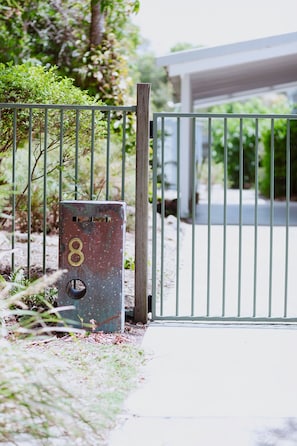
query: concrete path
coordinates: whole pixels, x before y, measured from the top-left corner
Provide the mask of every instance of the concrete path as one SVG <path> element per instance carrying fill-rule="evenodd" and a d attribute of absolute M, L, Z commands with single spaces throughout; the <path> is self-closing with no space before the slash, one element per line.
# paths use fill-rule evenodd
<path fill-rule="evenodd" d="M 210 223 L 213 225 L 223 225 L 224 221 L 224 191 L 222 185 L 213 185 L 211 193 L 211 218 Z M 242 225 L 254 225 L 255 219 L 255 208 L 256 204 L 255 197 L 255 192 L 252 188 L 247 190 L 242 190 Z M 231 225 L 239 225 L 239 213 L 240 191 L 235 189 L 228 189 L 226 199 L 227 208 L 226 209 L 226 224 Z M 258 226 L 270 226 L 271 201 L 258 196 L 257 200 Z M 208 201 L 207 190 L 201 186 L 199 205 L 197 206 L 196 225 L 208 225 Z M 273 201 L 273 226 L 286 226 L 286 201 Z M 297 221 L 297 203 L 292 200 L 289 204 L 289 225 L 296 225 Z"/>
<path fill-rule="evenodd" d="M 170 245 L 164 244 L 164 259 L 163 270 L 157 265 L 156 315 L 174 316 L 177 310 L 179 316 L 204 316 L 219 317 L 223 314 L 227 317 L 253 317 L 294 318 L 297 314 L 296 284 L 297 242 L 297 202 L 291 202 L 289 207 L 290 227 L 286 228 L 286 203 L 274 201 L 273 229 L 270 228 L 270 202 L 258 197 L 258 225 L 256 231 L 254 225 L 255 201 L 255 190 L 242 190 L 242 228 L 238 226 L 240 190 L 227 190 L 227 226 L 223 227 L 224 201 L 224 189 L 219 185 L 213 185 L 211 193 L 211 226 L 207 225 L 208 217 L 207 191 L 201 188 L 200 201 L 197 210 L 195 226 L 183 224 L 179 243 L 170 229 L 170 235 L 179 247 L 179 281 L 176 276 L 176 268 L 172 269 L 171 263 L 178 260 Z M 157 257 L 160 256 L 163 240 L 161 231 L 157 236 Z M 162 273 L 166 286 L 161 294 Z M 177 284 L 179 300 L 177 305 L 176 292 Z M 165 235 L 169 225 L 165 226 Z M 194 290 L 194 296 L 192 300 L 192 290 Z M 171 224 L 174 228 L 174 219 Z M 159 296 L 163 299 L 161 303 Z"/>
<path fill-rule="evenodd" d="M 143 347 L 150 357 L 144 368 L 144 379 L 126 401 L 126 410 L 122 424 L 113 432 L 110 438 L 109 446 L 267 446 L 292 446 L 297 444 L 297 327 L 238 326 L 182 325 L 151 323 L 143 339 Z"/>

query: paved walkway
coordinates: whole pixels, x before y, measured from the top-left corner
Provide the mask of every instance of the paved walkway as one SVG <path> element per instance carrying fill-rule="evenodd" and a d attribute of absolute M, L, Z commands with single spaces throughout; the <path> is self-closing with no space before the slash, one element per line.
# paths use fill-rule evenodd
<path fill-rule="evenodd" d="M 211 193 L 211 216 L 210 223 L 213 225 L 223 225 L 224 221 L 224 191 L 221 185 L 213 185 Z M 226 201 L 226 225 L 239 225 L 239 213 L 240 191 L 235 189 L 228 189 Z M 242 225 L 254 225 L 255 221 L 255 191 L 252 189 L 242 190 Z M 271 201 L 258 196 L 257 201 L 258 206 L 257 210 L 258 226 L 270 226 Z M 200 197 L 200 201 L 197 207 L 196 225 L 208 225 L 208 201 L 207 190 L 201 186 Z M 273 201 L 273 226 L 286 226 L 286 201 Z M 297 203 L 292 200 L 289 204 L 289 225 L 296 225 L 297 221 Z"/>
<path fill-rule="evenodd" d="M 113 432 L 110 438 L 109 446 L 270 446 L 292 446 L 297 444 L 297 327 L 238 326 L 182 325 L 151 323 L 143 339 L 143 347 L 150 357 L 144 369 L 144 379 L 126 401 L 126 416 L 121 426 Z"/>
<path fill-rule="evenodd" d="M 289 207 L 290 225 L 287 231 L 285 226 L 287 209 L 285 202 L 274 201 L 273 207 L 273 231 L 270 227 L 270 202 L 258 197 L 258 226 L 256 232 L 254 225 L 255 201 L 255 190 L 242 190 L 242 228 L 238 228 L 240 191 L 231 189 L 227 190 L 227 226 L 223 227 L 224 215 L 224 189 L 219 185 L 213 185 L 211 193 L 211 227 L 207 225 L 208 217 L 207 191 L 201 188 L 200 201 L 197 210 L 195 227 L 183 224 L 179 255 L 179 290 L 178 311 L 180 316 L 190 316 L 193 310 L 195 316 L 209 315 L 214 317 L 222 315 L 223 310 L 226 316 L 236 316 L 240 307 L 240 316 L 275 317 L 296 317 L 297 311 L 296 286 L 297 240 L 297 202 L 291 202 Z M 171 275 L 171 262 L 178 258 L 172 254 L 172 245 L 167 248 L 165 243 L 164 250 L 164 268 L 167 286 L 163 291 L 162 314 L 161 305 L 157 297 L 157 315 L 171 316 L 176 314 L 176 268 Z M 157 266 L 157 296 L 161 295 L 161 266 Z M 157 233 L 157 253 L 161 253 L 162 234 Z M 194 287 L 194 298 L 192 302 L 192 291 Z M 240 292 L 240 306 L 237 300 Z M 167 258 L 172 259 L 167 264 Z"/>

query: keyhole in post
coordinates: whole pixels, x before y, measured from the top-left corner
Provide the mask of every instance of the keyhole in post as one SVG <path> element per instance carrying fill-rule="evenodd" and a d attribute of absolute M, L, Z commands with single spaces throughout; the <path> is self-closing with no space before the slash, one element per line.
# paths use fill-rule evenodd
<path fill-rule="evenodd" d="M 69 297 L 70 297 L 77 300 L 83 298 L 86 293 L 86 286 L 84 282 L 82 280 L 78 279 L 73 279 L 68 282 L 66 287 L 66 291 Z"/>

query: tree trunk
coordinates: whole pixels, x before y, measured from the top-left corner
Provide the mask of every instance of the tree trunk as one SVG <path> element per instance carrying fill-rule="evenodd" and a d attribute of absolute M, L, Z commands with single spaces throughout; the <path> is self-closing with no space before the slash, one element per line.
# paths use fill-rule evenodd
<path fill-rule="evenodd" d="M 101 4 L 100 0 L 91 0 L 91 14 L 90 37 L 90 47 L 96 47 L 101 44 L 102 37 L 104 30 L 104 16 L 101 12 Z"/>

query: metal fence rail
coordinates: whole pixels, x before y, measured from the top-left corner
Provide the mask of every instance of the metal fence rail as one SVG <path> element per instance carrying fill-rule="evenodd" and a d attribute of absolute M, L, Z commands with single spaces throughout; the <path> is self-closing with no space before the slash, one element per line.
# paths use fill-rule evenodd
<path fill-rule="evenodd" d="M 61 200 L 95 200 L 124 200 L 128 199 L 130 203 L 135 204 L 134 177 L 133 184 L 129 189 L 127 174 L 127 169 L 135 170 L 135 156 L 127 153 L 127 146 L 134 143 L 127 133 L 128 120 L 135 120 L 136 106 L 112 107 L 108 106 L 48 105 L 0 103 L 0 160 L 2 212 L 7 216 L 1 219 L 2 229 L 8 230 L 11 235 L 11 249 L 16 250 L 16 233 L 21 230 L 26 236 L 27 252 L 26 265 L 20 263 L 17 252 L 12 252 L 9 264 L 12 271 L 21 266 L 26 267 L 29 277 L 32 265 L 31 232 L 39 232 L 42 237 L 42 258 L 40 266 L 44 274 L 47 270 L 47 234 L 58 227 L 58 205 Z"/>
<path fill-rule="evenodd" d="M 297 257 L 297 206 L 296 201 L 297 115 L 215 114 L 155 113 L 154 118 L 153 201 L 153 250 L 152 269 L 153 319 L 217 321 L 297 321 L 297 310 L 295 268 Z M 221 151 L 221 171 L 218 179 L 218 165 L 214 162 L 219 150 Z M 269 172 L 270 179 L 268 187 L 263 180 L 265 165 Z M 174 252 L 166 246 L 168 238 L 174 241 L 175 247 Z M 234 183 L 230 186 L 232 170 L 236 172 Z M 184 191 L 188 188 L 190 192 L 185 205 Z M 183 213 L 186 205 L 189 214 Z M 190 141 L 190 145 L 185 145 L 184 141 Z M 266 186 L 265 197 L 262 193 Z M 171 212 L 175 217 L 168 217 Z"/>

